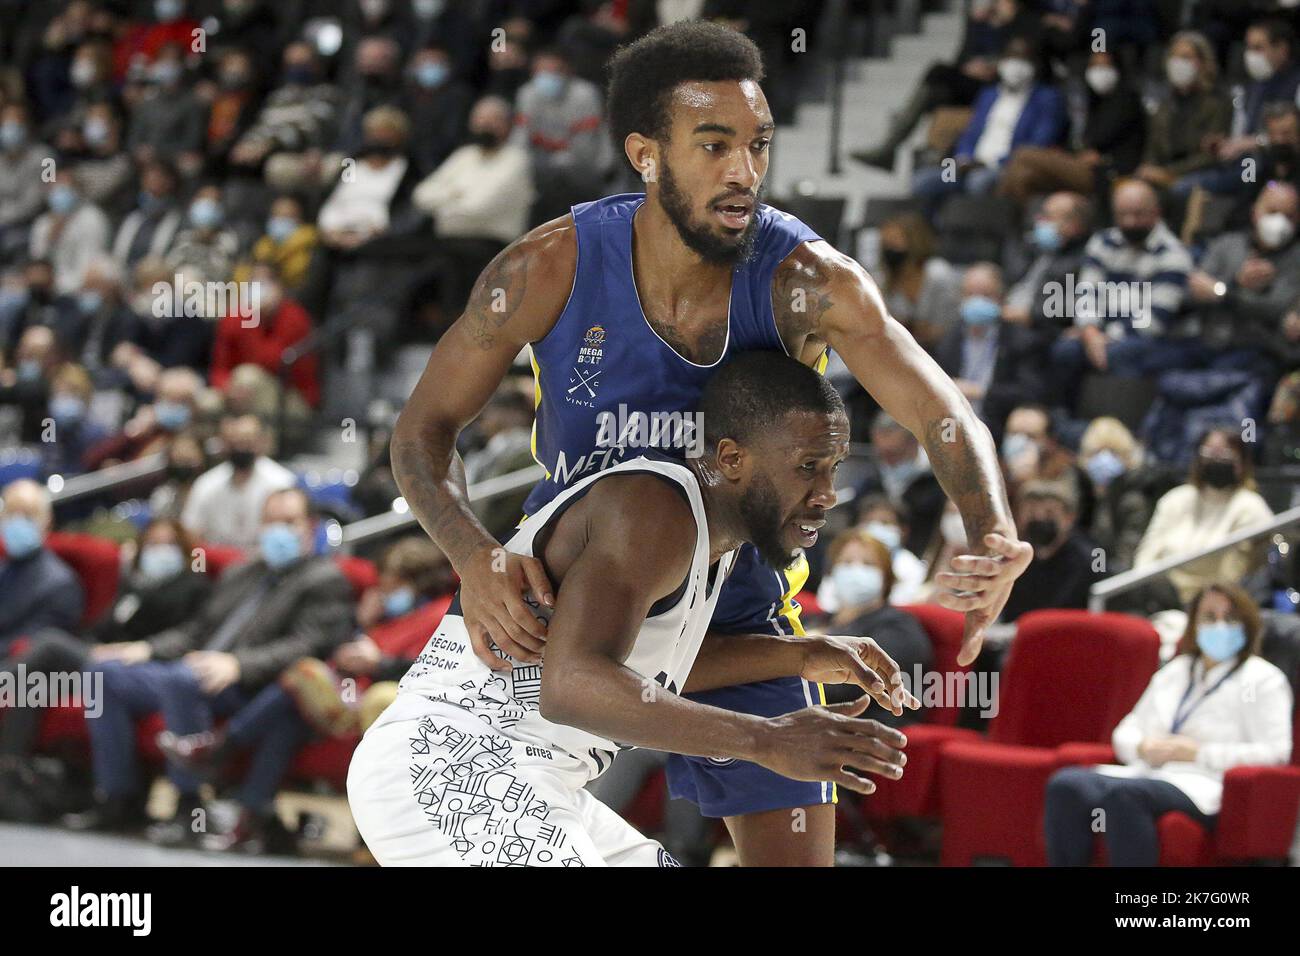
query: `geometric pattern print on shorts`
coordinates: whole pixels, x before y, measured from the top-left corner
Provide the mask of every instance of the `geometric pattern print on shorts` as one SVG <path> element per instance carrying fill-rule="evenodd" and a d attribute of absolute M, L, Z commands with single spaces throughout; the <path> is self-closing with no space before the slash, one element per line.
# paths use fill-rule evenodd
<path fill-rule="evenodd" d="M 453 848 L 467 864 L 477 866 L 585 866 L 563 828 L 547 821 L 552 809 L 512 772 L 516 767 L 509 739 L 492 733 L 470 734 L 426 716 L 417 723 L 417 735 L 410 739 L 412 791 L 434 829 L 451 839 Z"/>

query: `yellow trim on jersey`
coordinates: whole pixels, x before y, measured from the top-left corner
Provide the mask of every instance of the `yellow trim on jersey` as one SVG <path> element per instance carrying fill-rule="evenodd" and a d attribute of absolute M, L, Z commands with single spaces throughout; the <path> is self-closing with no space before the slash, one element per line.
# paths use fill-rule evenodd
<path fill-rule="evenodd" d="M 827 347 L 813 366 L 814 370 L 820 374 L 824 375 L 828 364 L 830 348 Z"/>
<path fill-rule="evenodd" d="M 783 572 L 786 585 L 786 589 L 782 596 L 781 606 L 778 613 L 789 621 L 796 636 L 804 637 L 806 633 L 800 618 L 801 610 L 793 599 L 803 588 L 809 578 L 810 570 L 805 556 L 800 554 L 795 564 Z"/>
<path fill-rule="evenodd" d="M 537 451 L 537 423 L 538 419 L 537 410 L 540 406 L 542 398 L 542 390 L 540 378 L 540 369 L 536 359 L 534 349 L 529 345 L 529 358 L 535 381 L 534 396 L 534 420 L 531 431 L 530 448 L 534 461 L 544 469 L 547 481 L 552 477 L 551 473 L 544 463 L 539 459 Z"/>

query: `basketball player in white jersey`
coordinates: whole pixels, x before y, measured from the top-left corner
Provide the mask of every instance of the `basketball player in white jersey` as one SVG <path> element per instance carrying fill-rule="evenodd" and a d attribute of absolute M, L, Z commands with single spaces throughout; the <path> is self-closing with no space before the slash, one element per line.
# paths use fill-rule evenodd
<path fill-rule="evenodd" d="M 896 713 L 917 702 L 903 690 L 898 666 L 869 639 L 829 637 L 782 640 L 739 636 L 703 638 L 737 547 L 751 541 L 773 568 L 789 565 L 834 505 L 833 472 L 848 452 L 848 420 L 838 394 L 812 369 L 778 352 L 750 352 L 724 367 L 707 386 L 701 405 L 705 453 L 684 463 L 659 455 L 630 460 L 574 484 L 523 523 L 505 548 L 540 560 L 558 588 L 552 614 L 544 661 L 495 672 L 476 657 L 456 602 L 402 682 L 398 697 L 366 734 L 351 763 L 347 788 L 354 818 L 371 852 L 384 865 L 676 865 L 669 855 L 586 792 L 582 787 L 609 766 L 620 746 L 635 745 L 689 755 L 750 760 L 796 780 L 831 781 L 864 794 L 875 788 L 862 774 L 902 775 L 904 735 L 859 715 L 873 698 Z M 859 684 L 870 695 L 845 706 L 815 706 L 770 719 L 691 702 L 678 693 L 786 676 Z"/>

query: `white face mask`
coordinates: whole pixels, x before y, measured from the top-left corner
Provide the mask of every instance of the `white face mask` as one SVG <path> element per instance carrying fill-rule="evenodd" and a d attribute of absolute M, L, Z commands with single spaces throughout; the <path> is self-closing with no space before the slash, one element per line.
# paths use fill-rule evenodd
<path fill-rule="evenodd" d="M 1088 85 L 1097 95 L 1105 96 L 1112 92 L 1118 84 L 1120 77 L 1119 71 L 1115 67 L 1108 65 L 1094 65 L 1087 68 L 1085 72 L 1085 78 Z"/>
<path fill-rule="evenodd" d="M 1251 78 L 1258 82 L 1266 81 L 1273 76 L 1275 71 L 1266 54 L 1261 51 L 1254 51 L 1248 50 L 1245 54 L 1245 63 L 1246 69 Z"/>
<path fill-rule="evenodd" d="M 1166 74 L 1171 85 L 1180 90 L 1190 88 L 1197 78 L 1199 71 L 1199 66 L 1195 60 L 1185 57 L 1170 57 L 1166 64 Z"/>
<path fill-rule="evenodd" d="M 960 514 L 956 512 L 946 512 L 942 516 L 940 524 L 940 533 L 945 543 L 959 547 L 965 546 L 967 539 L 963 521 Z"/>
<path fill-rule="evenodd" d="M 1295 236 L 1295 225 L 1286 214 L 1279 212 L 1274 212 L 1261 217 L 1256 225 L 1257 233 L 1260 243 L 1268 249 L 1273 250 L 1283 247 Z"/>
<path fill-rule="evenodd" d="M 1021 89 L 1030 82 L 1034 74 L 1034 67 L 1028 60 L 1017 58 L 1001 60 L 998 65 L 999 76 L 1004 85 L 1013 90 Z"/>

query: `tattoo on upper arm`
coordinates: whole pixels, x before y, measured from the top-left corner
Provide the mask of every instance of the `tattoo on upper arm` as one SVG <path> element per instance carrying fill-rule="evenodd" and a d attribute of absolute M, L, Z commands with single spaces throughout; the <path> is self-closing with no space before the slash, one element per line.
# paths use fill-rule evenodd
<path fill-rule="evenodd" d="M 772 279 L 772 305 L 778 328 L 787 343 L 801 341 L 804 337 L 817 331 L 822 318 L 834 305 L 830 292 L 831 278 L 817 262 L 793 258 L 780 265 Z"/>
<path fill-rule="evenodd" d="M 481 349 L 488 350 L 496 346 L 498 333 L 515 313 L 523 301 L 528 279 L 529 253 L 517 246 L 505 249 L 492 260 L 479 277 L 472 291 L 464 316 L 471 336 Z"/>

